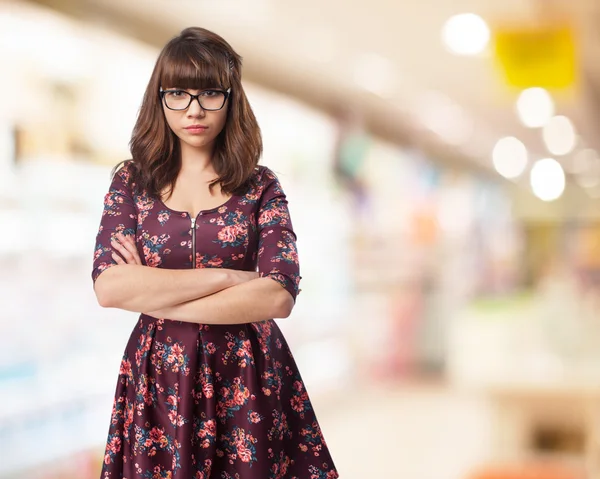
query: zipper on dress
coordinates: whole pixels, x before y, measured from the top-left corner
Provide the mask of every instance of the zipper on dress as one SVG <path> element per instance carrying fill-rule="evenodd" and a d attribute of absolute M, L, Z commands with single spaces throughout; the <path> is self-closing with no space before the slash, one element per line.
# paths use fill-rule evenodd
<path fill-rule="evenodd" d="M 192 260 L 192 269 L 195 269 L 196 265 L 196 260 L 195 256 L 196 252 L 196 218 L 191 218 L 191 223 L 192 245 L 192 256 L 191 254 Z"/>

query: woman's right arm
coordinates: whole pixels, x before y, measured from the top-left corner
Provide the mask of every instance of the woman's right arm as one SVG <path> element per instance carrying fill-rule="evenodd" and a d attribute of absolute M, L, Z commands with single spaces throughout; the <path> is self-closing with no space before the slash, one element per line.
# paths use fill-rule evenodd
<path fill-rule="evenodd" d="M 114 267 L 110 267 L 97 278 L 94 288 L 99 304 L 104 307 L 112 307 L 135 312 L 152 311 L 174 306 L 193 300 L 205 297 L 252 279 L 257 273 L 246 272 L 215 268 L 180 270 L 173 270 L 157 268 L 134 264 L 119 264 Z"/>
<path fill-rule="evenodd" d="M 249 280 L 255 277 L 254 273 L 215 268 L 180 270 L 172 270 L 148 267 L 140 264 L 118 264 L 112 256 L 115 250 L 111 244 L 111 240 L 117 240 L 117 235 L 135 235 L 137 223 L 137 212 L 132 195 L 130 165 L 126 165 L 116 172 L 104 201 L 104 207 L 100 227 L 97 235 L 92 276 L 96 296 L 100 306 L 118 308 L 135 312 L 152 311 L 174 306 L 189 301 L 207 296 Z"/>

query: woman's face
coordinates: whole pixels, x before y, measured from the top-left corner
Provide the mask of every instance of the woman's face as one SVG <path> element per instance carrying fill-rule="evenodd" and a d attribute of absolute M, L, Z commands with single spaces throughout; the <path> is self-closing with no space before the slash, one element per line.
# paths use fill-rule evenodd
<path fill-rule="evenodd" d="M 194 95 L 206 92 L 200 100 L 210 105 L 209 95 L 214 95 L 205 90 L 184 90 L 172 88 L 165 88 L 169 97 L 164 99 L 162 103 L 163 109 L 167 123 L 176 136 L 184 143 L 194 148 L 204 149 L 211 148 L 215 140 L 224 128 L 227 119 L 228 99 L 220 110 L 213 111 L 205 110 L 201 107 L 197 99 L 193 100 L 187 109 L 183 110 L 174 110 L 167 108 L 166 103 L 168 101 L 172 102 L 179 101 L 183 98 L 190 98 L 182 92 L 186 92 Z"/>

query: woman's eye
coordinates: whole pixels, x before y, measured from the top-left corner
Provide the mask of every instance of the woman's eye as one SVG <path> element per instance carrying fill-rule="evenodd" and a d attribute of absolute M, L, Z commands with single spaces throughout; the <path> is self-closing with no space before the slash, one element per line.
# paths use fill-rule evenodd
<path fill-rule="evenodd" d="M 211 90 L 207 90 L 202 92 L 201 95 L 205 97 L 209 97 L 216 96 L 219 92 Z"/>
<path fill-rule="evenodd" d="M 167 93 L 170 97 L 177 98 L 182 96 L 186 93 L 180 90 L 176 90 L 174 91 L 168 91 Z"/>

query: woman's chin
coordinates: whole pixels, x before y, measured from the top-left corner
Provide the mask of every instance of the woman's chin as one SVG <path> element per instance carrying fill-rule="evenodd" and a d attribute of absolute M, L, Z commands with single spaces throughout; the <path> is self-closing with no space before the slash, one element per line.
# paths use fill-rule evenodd
<path fill-rule="evenodd" d="M 214 139 L 200 138 L 186 138 L 181 140 L 181 142 L 190 148 L 197 149 L 205 149 L 212 146 Z"/>

